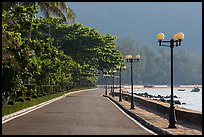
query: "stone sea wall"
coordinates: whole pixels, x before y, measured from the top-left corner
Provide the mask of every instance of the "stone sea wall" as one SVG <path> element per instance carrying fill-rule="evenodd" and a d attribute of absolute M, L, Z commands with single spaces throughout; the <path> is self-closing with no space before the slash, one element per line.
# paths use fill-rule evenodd
<path fill-rule="evenodd" d="M 202 126 L 202 113 L 200 112 L 188 109 L 179 107 L 175 105 L 175 109 L 176 117 L 177 121 L 182 120 L 180 121 L 184 121 L 190 124 L 194 124 L 200 126 Z M 147 98 L 135 95 L 134 96 L 134 100 L 138 103 L 143 106 L 159 112 L 166 115 L 169 115 L 169 108 L 170 104 L 168 103 L 163 102 L 149 99 Z M 131 100 L 131 95 L 128 93 L 122 93 L 122 99 L 130 102 Z M 115 92 L 115 95 L 117 96 L 120 94 L 117 92 Z"/>

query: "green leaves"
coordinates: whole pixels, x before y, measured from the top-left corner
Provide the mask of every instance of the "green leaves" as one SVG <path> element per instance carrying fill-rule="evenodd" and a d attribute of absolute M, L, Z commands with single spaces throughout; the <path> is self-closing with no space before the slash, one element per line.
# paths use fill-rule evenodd
<path fill-rule="evenodd" d="M 57 28 L 54 30 L 52 30 L 52 35 L 55 39 L 54 43 L 60 43 L 63 51 L 68 55 L 69 55 L 77 62 L 81 64 L 88 64 L 95 67 L 100 70 L 102 70 L 108 66 L 112 66 L 112 64 L 108 64 L 108 63 L 109 62 L 105 61 L 104 56 L 106 56 L 106 60 L 110 60 L 114 61 L 112 63 L 118 64 L 118 58 L 121 58 L 121 54 L 115 54 L 115 52 L 117 53 L 115 47 L 116 49 L 115 43 L 116 37 L 112 36 L 109 34 L 106 36 L 101 35 L 99 32 L 94 29 L 89 29 L 91 28 L 85 27 L 79 23 L 74 23 L 76 24 L 67 25 L 63 25 L 59 24 Z"/>
<path fill-rule="evenodd" d="M 109 35 L 101 35 L 96 29 L 92 28 L 86 27 L 79 23 L 69 24 L 64 24 L 63 19 L 50 17 L 45 19 L 41 17 L 37 19 L 35 18 L 36 6 L 32 4 L 28 4 L 26 7 L 17 5 L 12 9 L 8 11 L 4 11 L 2 14 L 2 31 L 3 56 L 2 73 L 6 74 L 3 78 L 4 90 L 8 90 L 12 91 L 20 85 L 20 80 L 26 82 L 26 79 L 30 79 L 37 84 L 51 84 L 60 85 L 63 87 L 74 87 L 91 86 L 95 85 L 100 71 L 111 69 L 120 63 L 121 54 L 116 48 L 116 42 L 115 44 L 116 37 Z M 7 79 L 11 81 L 9 84 L 6 83 Z M 7 78 L 6 75 L 10 75 Z"/>

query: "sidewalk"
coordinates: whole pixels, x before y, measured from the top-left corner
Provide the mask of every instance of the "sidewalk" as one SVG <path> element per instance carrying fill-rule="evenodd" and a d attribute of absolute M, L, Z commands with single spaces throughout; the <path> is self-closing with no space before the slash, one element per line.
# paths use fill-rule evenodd
<path fill-rule="evenodd" d="M 108 97 L 120 105 L 125 109 L 131 112 L 141 118 L 155 126 L 165 130 L 174 135 L 202 135 L 202 127 L 199 127 L 182 122 L 177 122 L 176 124 L 177 128 L 168 128 L 169 123 L 168 118 L 169 117 L 165 115 L 154 111 L 150 109 L 146 108 L 145 108 L 142 106 L 137 104 L 135 105 L 135 109 L 130 109 L 130 102 L 123 100 L 120 103 L 119 101 L 119 97 L 117 96 L 112 97 L 111 95 L 108 95 Z M 117 91 L 118 90 L 114 91 L 117 92 Z"/>

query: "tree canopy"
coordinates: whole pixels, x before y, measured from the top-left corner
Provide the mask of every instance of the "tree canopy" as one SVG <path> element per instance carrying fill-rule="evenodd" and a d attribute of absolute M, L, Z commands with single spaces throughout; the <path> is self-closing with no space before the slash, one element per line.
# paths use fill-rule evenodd
<path fill-rule="evenodd" d="M 3 100 L 16 100 L 21 96 L 26 94 L 27 95 L 37 94 L 37 90 L 32 92 L 26 89 L 25 84 L 30 84 L 30 83 L 41 86 L 44 85 L 59 85 L 63 91 L 71 88 L 92 86 L 96 85 L 99 73 L 102 73 L 107 70 L 113 69 L 119 62 L 122 55 L 119 50 L 116 49 L 116 37 L 109 34 L 107 35 L 101 35 L 96 29 L 83 26 L 83 24 L 77 23 L 69 24 L 65 24 L 63 18 L 52 17 L 46 18 L 35 18 L 35 14 L 38 13 L 38 6 L 34 4 L 29 4 L 25 6 L 24 4 L 16 4 L 15 7 L 8 10 L 3 10 L 2 15 L 2 78 L 3 90 L 2 94 Z M 26 93 L 30 92 L 30 94 Z"/>

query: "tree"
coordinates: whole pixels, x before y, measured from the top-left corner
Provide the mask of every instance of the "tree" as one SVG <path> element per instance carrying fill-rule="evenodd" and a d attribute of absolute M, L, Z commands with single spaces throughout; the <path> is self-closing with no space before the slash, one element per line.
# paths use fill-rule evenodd
<path fill-rule="evenodd" d="M 44 13 L 45 18 L 50 18 L 52 14 L 59 17 L 63 19 L 63 21 L 69 21 L 74 22 L 75 20 L 75 13 L 67 6 L 66 2 L 4 2 L 2 3 L 3 7 L 3 10 L 7 11 L 18 8 L 22 5 L 22 6 L 26 7 L 35 6 L 39 6 L 40 10 Z M 28 37 L 31 41 L 31 36 L 32 30 L 28 30 Z M 48 23 L 49 31 L 50 31 L 50 26 Z M 32 10 L 27 10 L 30 12 L 32 12 Z M 49 34 L 50 37 L 50 32 Z"/>
<path fill-rule="evenodd" d="M 121 60 L 122 55 L 119 50 L 116 49 L 116 45 L 115 43 L 116 37 L 109 35 L 102 35 L 94 29 L 86 27 L 79 23 L 71 24 L 65 24 L 61 18 L 35 18 L 36 12 L 37 14 L 36 5 L 29 4 L 26 6 L 17 3 L 14 8 L 10 8 L 7 12 L 3 9 L 2 16 L 2 51 L 3 55 L 2 68 L 3 80 L 2 96 L 3 100 L 14 101 L 23 95 L 29 96 L 38 94 L 39 89 L 30 90 L 30 88 L 26 89 L 27 83 L 26 79 L 30 78 L 32 84 L 40 86 L 41 92 L 43 92 L 42 84 L 55 85 L 60 86 L 65 90 L 72 88 L 88 86 L 93 86 L 95 85 L 100 71 L 106 71 L 114 68 Z M 32 31 L 32 38 L 28 39 L 27 32 Z M 52 31 L 46 31 L 48 27 Z"/>
<path fill-rule="evenodd" d="M 71 10 L 73 9 L 69 8 L 66 2 L 2 2 L 2 9 L 6 11 L 8 11 L 12 8 L 16 8 L 19 5 L 29 6 L 32 5 L 38 5 L 40 6 L 40 10 L 43 12 L 45 17 L 47 18 L 51 16 L 51 14 L 53 14 L 61 18 L 65 21 L 69 21 L 74 22 L 75 18 L 75 13 Z"/>
<path fill-rule="evenodd" d="M 125 55 L 132 54 L 134 58 L 135 54 L 140 54 L 141 58 L 139 62 L 135 63 L 133 63 L 133 74 L 134 84 L 144 84 L 142 85 L 149 84 L 160 84 L 169 85 L 170 83 L 170 79 L 171 75 L 170 68 L 171 63 L 170 62 L 170 48 L 162 48 L 162 46 L 159 50 L 155 50 L 152 46 L 145 45 L 141 46 L 129 37 L 125 37 L 127 38 L 121 38 L 117 40 L 117 48 L 122 54 L 125 59 Z M 202 58 L 195 54 L 187 51 L 183 50 L 179 51 L 180 50 L 175 50 L 174 55 L 174 84 L 201 84 L 202 82 L 202 78 L 200 74 L 202 73 Z M 130 64 L 128 63 L 124 63 L 127 67 L 126 71 L 124 71 L 122 77 L 122 81 L 125 83 L 130 83 Z M 102 78 L 101 76 L 99 82 L 102 82 Z"/>
<path fill-rule="evenodd" d="M 3 100 L 11 100 L 15 101 L 24 91 L 26 92 L 24 84 L 25 83 L 24 79 L 29 78 L 33 79 L 33 82 L 37 84 L 42 84 L 42 81 L 49 79 L 49 83 L 54 82 L 60 85 L 65 83 L 67 84 L 71 83 L 72 79 L 71 71 L 73 67 L 77 67 L 71 57 L 67 56 L 52 44 L 52 39 L 42 39 L 36 35 L 34 39 L 27 39 L 27 31 L 32 30 L 36 31 L 38 26 L 41 24 L 40 19 L 35 19 L 34 15 L 37 11 L 35 5 L 27 6 L 26 7 L 17 5 L 15 8 L 15 10 L 11 8 L 7 13 L 5 10 L 2 13 L 2 59 L 2 73 L 3 89 L 2 96 Z"/>

